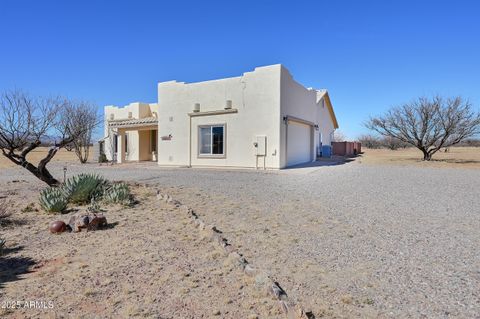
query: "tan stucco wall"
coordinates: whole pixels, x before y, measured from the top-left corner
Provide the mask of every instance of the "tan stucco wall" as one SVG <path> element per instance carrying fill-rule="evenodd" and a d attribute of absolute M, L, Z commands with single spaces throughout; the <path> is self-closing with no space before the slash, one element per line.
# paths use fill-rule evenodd
<path fill-rule="evenodd" d="M 138 142 L 140 146 L 139 159 L 139 160 L 144 161 L 151 160 L 150 141 L 150 131 L 140 131 L 138 132 L 139 140 Z"/>
<path fill-rule="evenodd" d="M 158 116 L 158 103 L 147 103 L 135 102 L 125 106 L 121 107 L 111 105 L 104 108 L 104 120 L 105 152 L 108 160 L 113 159 L 113 142 L 108 138 L 114 134 L 118 134 L 118 129 L 113 129 L 110 133 L 108 129 L 108 121 L 113 113 L 115 120 L 127 119 L 130 111 L 132 114 L 132 119 L 140 119 L 148 117 Z M 140 133 L 135 130 L 128 130 L 130 131 L 122 130 L 128 132 L 128 141 L 129 151 L 125 159 L 127 161 L 150 160 L 151 158 L 149 139 L 145 142 L 143 138 L 146 137 L 150 137 L 148 131 L 140 131 Z M 146 148 L 148 152 L 144 150 L 146 144 Z M 142 144 L 139 144 L 141 140 Z"/>
<path fill-rule="evenodd" d="M 322 98 L 317 103 L 317 90 L 313 89 L 307 89 L 302 85 L 295 81 L 287 69 L 282 67 L 281 78 L 281 117 L 291 116 L 311 122 L 315 123 L 319 126 L 319 130 L 313 130 L 313 140 L 311 152 L 316 155 L 321 142 L 325 145 L 330 145 L 332 134 L 334 130 L 333 121 Z M 287 166 L 287 148 L 289 147 L 286 143 L 286 125 L 282 120 L 281 131 L 281 147 L 282 151 L 280 155 L 280 166 L 283 168 Z M 322 136 L 322 141 L 320 141 L 320 132 Z M 315 156 L 311 158 L 314 160 Z"/>
<path fill-rule="evenodd" d="M 253 144 L 257 135 L 267 135 L 267 151 L 264 164 L 269 168 L 279 168 L 279 163 L 280 97 L 280 65 L 265 67 L 257 68 L 252 72 L 245 73 L 241 77 L 187 84 L 175 81 L 160 83 L 158 87 L 159 105 L 159 165 L 179 165 L 206 166 L 255 167 L 256 162 L 255 148 Z M 226 137 L 225 158 L 198 158 L 198 126 L 207 124 L 226 124 Z M 200 112 L 223 110 L 227 100 L 232 100 L 232 109 L 238 109 L 238 113 L 220 115 L 196 117 L 191 117 L 191 144 L 190 140 L 190 120 L 188 113 L 192 112 L 195 103 L 200 103 Z M 161 136 L 172 136 L 171 140 L 162 140 Z"/>
<path fill-rule="evenodd" d="M 333 121 L 321 93 L 313 89 L 307 89 L 293 79 L 287 69 L 279 64 L 257 68 L 238 77 L 194 83 L 186 83 L 174 81 L 158 83 L 158 103 L 132 103 L 122 108 L 110 106 L 105 107 L 105 122 L 113 113 L 115 119 L 127 119 L 129 111 L 136 119 L 157 115 L 158 119 L 157 157 L 159 165 L 176 166 L 207 166 L 250 167 L 283 168 L 287 166 L 286 134 L 286 125 L 282 118 L 286 116 L 295 117 L 318 125 L 320 129 L 311 131 L 312 142 L 310 144 L 311 160 L 315 159 L 320 144 L 329 145 L 334 131 Z M 198 156 L 198 126 L 215 124 L 225 125 L 225 156 L 221 158 L 203 158 Z M 152 160 L 149 131 L 135 131 L 128 132 L 129 152 L 127 161 Z M 223 111 L 228 100 L 232 101 L 232 107 L 238 113 L 190 117 L 195 103 L 200 103 L 200 112 Z M 266 157 L 257 157 L 254 145 L 257 136 L 266 136 Z M 109 149 L 110 142 L 107 137 L 105 142 L 107 158 L 111 159 L 112 155 Z M 300 139 L 306 135 L 302 132 L 294 127 L 292 133 Z M 299 140 L 295 147 L 305 150 L 307 143 Z M 298 155 L 290 158 L 297 158 L 302 161 L 309 156 Z M 110 135 L 106 125 L 105 136 Z"/>

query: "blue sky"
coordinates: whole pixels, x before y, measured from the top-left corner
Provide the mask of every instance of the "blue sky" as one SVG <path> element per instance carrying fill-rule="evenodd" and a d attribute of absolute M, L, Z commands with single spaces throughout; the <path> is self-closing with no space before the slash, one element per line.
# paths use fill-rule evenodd
<path fill-rule="evenodd" d="M 257 66 L 280 63 L 288 68 L 296 80 L 308 87 L 328 88 L 342 131 L 351 139 L 366 131 L 361 125 L 369 116 L 421 95 L 463 95 L 480 109 L 480 2 L 463 0 L 453 1 L 367 1 L 163 1 L 39 1 L 1 0 L 0 5 L 0 90 L 20 88 L 37 95 L 59 94 L 89 100 L 101 107 L 107 104 L 124 105 L 133 101 L 156 102 L 156 82 L 175 79 L 189 82 L 236 76 Z"/>

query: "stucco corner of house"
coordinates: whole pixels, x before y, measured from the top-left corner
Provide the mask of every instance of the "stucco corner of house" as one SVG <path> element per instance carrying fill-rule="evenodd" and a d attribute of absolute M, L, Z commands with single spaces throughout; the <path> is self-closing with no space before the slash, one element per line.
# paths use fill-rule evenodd
<path fill-rule="evenodd" d="M 335 122 L 325 107 L 325 92 L 306 88 L 295 81 L 289 71 L 281 64 L 256 67 L 253 71 L 244 72 L 241 76 L 193 83 L 179 82 L 175 80 L 158 83 L 158 100 L 153 103 L 134 102 L 123 107 L 105 106 L 106 125 L 103 150 L 109 160 L 121 161 L 156 161 L 159 165 L 178 166 L 243 167 L 248 168 L 277 169 L 313 161 L 320 155 L 323 146 L 330 145 Z"/>

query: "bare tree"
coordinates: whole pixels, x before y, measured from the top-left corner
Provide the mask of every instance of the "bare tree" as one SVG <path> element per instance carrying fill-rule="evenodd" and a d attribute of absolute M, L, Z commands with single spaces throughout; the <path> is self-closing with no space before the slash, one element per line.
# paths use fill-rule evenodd
<path fill-rule="evenodd" d="M 380 139 L 376 136 L 367 134 L 363 135 L 360 135 L 358 139 L 362 146 L 370 149 L 377 149 L 382 147 L 382 143 Z"/>
<path fill-rule="evenodd" d="M 480 147 L 480 139 L 471 138 L 463 141 L 459 144 L 460 146 L 473 147 Z"/>
<path fill-rule="evenodd" d="M 334 142 L 341 142 L 346 141 L 346 137 L 344 133 L 340 131 L 339 132 L 338 130 L 334 132 L 333 141 Z"/>
<path fill-rule="evenodd" d="M 4 92 L 0 98 L 0 149 L 3 155 L 17 165 L 22 166 L 38 178 L 51 186 L 56 186 L 60 183 L 51 175 L 46 166 L 60 149 L 68 145 L 85 131 L 73 125 L 67 118 L 76 112 L 77 106 L 73 106 L 67 110 L 68 100 L 61 98 L 34 98 L 21 91 Z M 31 163 L 27 158 L 29 153 L 48 141 L 51 146 L 44 158 L 40 160 L 38 164 Z"/>
<path fill-rule="evenodd" d="M 406 143 L 396 138 L 388 136 L 384 137 L 383 137 L 380 142 L 382 146 L 387 148 L 390 150 L 397 150 L 397 149 L 406 147 Z"/>
<path fill-rule="evenodd" d="M 90 148 L 92 141 L 93 130 L 99 125 L 99 118 L 96 107 L 88 102 L 81 101 L 79 102 L 68 102 L 63 111 L 67 113 L 61 118 L 68 123 L 65 123 L 65 126 L 74 129 L 72 130 L 79 133 L 70 144 L 76 155 L 81 163 L 86 163 L 89 157 Z"/>
<path fill-rule="evenodd" d="M 459 97 L 444 99 L 438 96 L 431 99 L 422 97 L 410 103 L 397 107 L 392 108 L 383 115 L 377 117 L 373 117 L 366 123 L 366 127 L 384 136 L 395 138 L 405 143 L 407 143 L 421 150 L 423 154 L 423 160 L 429 161 L 435 153 L 443 147 L 448 147 L 457 144 L 463 140 L 480 133 L 480 113 L 475 113 L 472 109 L 472 105 Z"/>

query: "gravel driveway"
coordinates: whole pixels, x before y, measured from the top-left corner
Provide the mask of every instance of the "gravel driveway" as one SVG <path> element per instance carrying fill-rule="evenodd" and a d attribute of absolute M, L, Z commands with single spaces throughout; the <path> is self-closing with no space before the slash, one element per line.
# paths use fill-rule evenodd
<path fill-rule="evenodd" d="M 110 167 L 94 165 L 69 166 L 68 174 L 81 171 L 94 171 L 112 179 L 133 180 L 159 185 L 178 199 L 195 208 L 206 221 L 216 223 L 253 263 L 271 271 L 290 296 L 309 306 L 317 316 L 348 318 L 355 317 L 410 318 L 478 318 L 480 314 L 480 170 L 387 166 L 372 166 L 353 162 L 344 165 L 316 167 L 278 171 L 183 169 L 168 169 L 146 164 L 127 164 Z M 34 180 L 28 173 L 18 169 L 2 170 L 0 183 L 17 179 Z M 63 176 L 62 165 L 56 164 L 51 167 L 55 176 Z"/>

